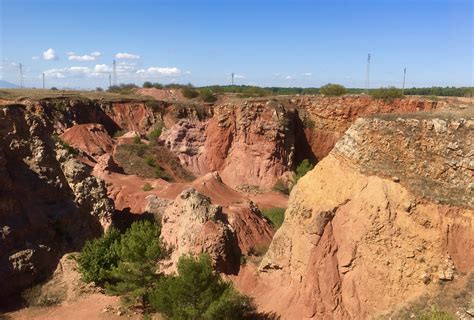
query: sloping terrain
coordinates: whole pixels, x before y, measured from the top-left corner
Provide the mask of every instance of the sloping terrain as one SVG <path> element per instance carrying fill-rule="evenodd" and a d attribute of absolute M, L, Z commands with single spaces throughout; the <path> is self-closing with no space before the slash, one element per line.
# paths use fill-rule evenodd
<path fill-rule="evenodd" d="M 291 194 L 283 225 L 277 232 L 260 266 L 260 280 L 254 280 L 255 285 L 239 282 L 243 289 L 253 294 L 266 310 L 276 311 L 288 319 L 351 318 L 365 318 L 415 298 L 424 293 L 434 292 L 443 283 L 457 280 L 474 271 L 473 189 L 473 171 L 469 164 L 473 160 L 472 147 L 474 136 L 473 108 L 433 113 L 398 116 L 377 116 L 358 120 L 336 145 L 335 149 L 296 185 Z M 430 174 L 435 167 L 442 175 Z"/>
<path fill-rule="evenodd" d="M 352 95 L 340 97 L 304 96 L 245 99 L 223 96 L 214 105 L 183 99 L 179 95 L 153 90 L 140 91 L 141 96 L 121 98 L 67 95 L 32 97 L 0 97 L 0 264 L 1 296 L 12 296 L 52 275 L 63 254 L 80 249 L 85 240 L 99 235 L 112 224 L 122 229 L 137 219 L 152 217 L 162 223 L 162 240 L 172 249 L 168 260 L 163 261 L 162 271 L 173 272 L 180 254 L 210 252 L 214 266 L 244 292 L 254 296 L 261 311 L 280 314 L 284 319 L 360 319 L 390 313 L 401 305 L 446 288 L 463 287 L 474 267 L 473 206 L 474 193 L 473 106 L 450 107 L 446 100 L 436 102 L 415 98 L 398 99 L 390 102 Z M 115 302 L 94 293 L 68 299 L 47 313 L 39 312 L 38 317 L 77 315 L 71 306 L 92 303 L 91 317 L 106 317 L 107 313 L 97 316 L 98 301 Z M 294 170 L 304 158 L 317 166 L 297 182 L 289 197 L 271 190 L 277 181 L 292 182 Z M 283 225 L 277 231 L 262 214 L 261 208 L 287 208 Z M 65 283 L 57 269 L 49 285 L 62 288 Z M 25 317 L 36 315 L 26 312 L 14 316 Z M 146 93 L 158 99 L 145 98 Z"/>

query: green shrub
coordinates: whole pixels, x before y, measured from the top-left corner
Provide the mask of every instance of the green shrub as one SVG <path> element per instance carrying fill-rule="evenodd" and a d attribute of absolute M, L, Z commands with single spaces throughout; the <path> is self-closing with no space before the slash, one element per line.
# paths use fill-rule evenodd
<path fill-rule="evenodd" d="M 319 93 L 329 96 L 339 96 L 347 93 L 347 89 L 343 86 L 338 84 L 333 84 L 329 83 L 321 87 L 319 91 L 321 92 Z"/>
<path fill-rule="evenodd" d="M 398 98 L 403 98 L 402 90 L 394 87 L 390 87 L 386 88 L 381 88 L 370 91 L 370 95 L 374 98 L 377 99 L 381 99 L 387 102 L 393 101 L 394 100 Z"/>
<path fill-rule="evenodd" d="M 152 130 L 148 136 L 150 142 L 154 142 L 161 136 L 162 130 L 162 126 L 160 123 L 153 131 Z"/>
<path fill-rule="evenodd" d="M 143 191 L 147 192 L 153 190 L 153 188 L 150 183 L 149 184 L 148 182 L 144 184 L 142 190 L 143 188 Z"/>
<path fill-rule="evenodd" d="M 454 316 L 449 313 L 442 310 L 436 307 L 432 307 L 431 310 L 419 313 L 421 314 L 415 314 L 415 319 L 424 320 L 452 320 L 456 319 Z"/>
<path fill-rule="evenodd" d="M 164 174 L 161 168 L 160 167 L 156 167 L 154 173 L 156 178 L 163 178 L 164 176 Z"/>
<path fill-rule="evenodd" d="M 117 138 L 122 136 L 127 132 L 124 130 L 117 130 L 113 135 L 114 138 Z"/>
<path fill-rule="evenodd" d="M 138 86 L 132 83 L 128 83 L 130 84 L 123 84 L 110 86 L 107 91 L 109 92 L 123 94 L 130 94 L 134 93 Z"/>
<path fill-rule="evenodd" d="M 141 144 L 141 139 L 140 135 L 136 135 L 133 139 L 133 143 L 136 144 Z"/>
<path fill-rule="evenodd" d="M 286 195 L 290 194 L 289 193 L 289 189 L 287 185 L 280 179 L 278 179 L 275 183 L 275 184 L 272 189 L 274 191 L 282 193 Z"/>
<path fill-rule="evenodd" d="M 145 159 L 146 164 L 149 166 L 154 167 L 156 166 L 156 162 L 154 158 L 152 157 L 154 156 L 147 156 Z"/>
<path fill-rule="evenodd" d="M 63 140 L 60 136 L 56 135 L 53 135 L 53 139 L 61 145 L 68 153 L 69 154 L 74 156 L 79 154 L 79 151 Z"/>
<path fill-rule="evenodd" d="M 244 319 L 252 313 L 255 309 L 250 299 L 247 297 L 238 293 L 229 282 L 223 281 L 218 273 L 213 271 L 211 261 L 211 259 L 208 254 L 201 254 L 197 259 L 190 256 L 183 256 L 179 259 L 178 266 L 178 275 L 165 277 L 160 280 L 156 289 L 150 297 L 150 303 L 153 308 L 171 319 L 226 319 L 231 320 L 236 319 Z"/>
<path fill-rule="evenodd" d="M 269 219 L 274 228 L 277 229 L 281 226 L 284 220 L 284 218 L 285 208 L 270 208 L 268 209 L 262 209 L 261 211 L 264 216 Z"/>
<path fill-rule="evenodd" d="M 117 266 L 111 270 L 111 276 L 114 281 L 106 286 L 109 293 L 121 295 L 122 300 L 127 304 L 131 304 L 139 300 L 143 308 L 147 306 L 150 294 L 154 288 L 158 280 L 157 267 L 157 263 L 163 256 L 164 251 L 160 238 L 161 228 L 148 221 L 139 221 L 133 223 L 130 228 L 122 236 L 118 245 L 119 262 Z"/>
<path fill-rule="evenodd" d="M 310 163 L 308 159 L 304 159 L 298 166 L 296 169 L 296 173 L 294 176 L 294 182 L 296 185 L 296 182 L 308 172 L 314 168 L 314 166 Z"/>
<path fill-rule="evenodd" d="M 160 111 L 161 103 L 159 101 L 155 100 L 147 100 L 145 103 L 146 107 L 149 108 L 155 113 L 159 111 Z"/>
<path fill-rule="evenodd" d="M 157 82 L 155 82 L 154 84 L 153 82 L 153 87 L 157 89 L 163 89 L 163 85 Z"/>
<path fill-rule="evenodd" d="M 185 86 L 187 87 L 183 87 L 182 90 L 181 90 L 184 97 L 190 99 L 196 98 L 199 94 L 192 86 Z"/>
<path fill-rule="evenodd" d="M 112 227 L 100 238 L 87 241 L 77 259 L 78 269 L 81 273 L 82 277 L 85 282 L 94 282 L 99 285 L 103 285 L 110 280 L 110 273 L 113 268 L 117 266 L 119 258 L 118 249 L 118 243 L 120 239 L 120 233 L 114 228 Z"/>
<path fill-rule="evenodd" d="M 142 87 L 145 88 L 152 88 L 153 86 L 153 84 L 151 83 L 152 82 L 146 81 L 144 82 Z"/>
<path fill-rule="evenodd" d="M 214 102 L 218 99 L 216 97 L 211 90 L 207 89 L 201 89 L 199 93 L 199 94 L 201 98 L 204 102 L 208 102 L 209 103 Z"/>

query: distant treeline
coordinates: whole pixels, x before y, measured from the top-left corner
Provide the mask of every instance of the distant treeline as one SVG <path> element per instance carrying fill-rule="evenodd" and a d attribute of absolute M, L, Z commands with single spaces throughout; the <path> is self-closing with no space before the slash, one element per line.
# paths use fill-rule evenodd
<path fill-rule="evenodd" d="M 408 95 L 419 95 L 440 96 L 447 96 L 466 97 L 470 97 L 474 96 L 474 87 L 433 87 L 429 88 L 408 88 L 404 90 L 404 93 Z"/>
<path fill-rule="evenodd" d="M 200 92 L 216 94 L 223 93 L 235 93 L 245 97 L 260 97 L 272 95 L 306 95 L 323 93 L 320 88 L 312 87 L 308 88 L 294 87 L 263 87 L 244 85 L 218 85 L 199 87 L 195 87 L 191 84 L 178 84 L 174 83 L 168 84 L 145 82 L 143 85 L 144 88 L 171 89 L 182 89 L 190 91 L 190 96 L 192 92 L 189 90 Z M 441 87 L 419 88 L 407 88 L 403 91 L 405 95 L 447 96 L 466 97 L 470 97 L 474 96 L 474 87 Z M 139 87 L 134 84 L 121 84 L 117 86 L 113 86 L 108 89 L 109 92 L 126 93 L 131 93 L 135 89 Z M 355 94 L 359 94 L 366 91 L 362 88 L 344 88 L 344 93 Z M 381 88 L 368 89 L 370 94 L 375 93 Z"/>
<path fill-rule="evenodd" d="M 244 96 L 255 96 L 278 95 L 292 95 L 299 94 L 303 95 L 310 94 L 320 94 L 320 88 L 310 87 L 311 88 L 291 87 L 263 87 L 240 85 L 238 86 L 234 85 L 220 86 L 214 85 L 216 86 L 209 86 L 205 87 L 216 93 L 238 93 Z M 433 87 L 429 88 L 406 88 L 403 94 L 410 95 L 444 96 L 455 96 L 460 97 L 469 96 L 474 96 L 474 87 Z M 365 89 L 359 88 L 346 88 L 347 93 L 354 94 L 359 94 L 365 92 Z M 369 93 L 379 89 L 368 89 Z"/>

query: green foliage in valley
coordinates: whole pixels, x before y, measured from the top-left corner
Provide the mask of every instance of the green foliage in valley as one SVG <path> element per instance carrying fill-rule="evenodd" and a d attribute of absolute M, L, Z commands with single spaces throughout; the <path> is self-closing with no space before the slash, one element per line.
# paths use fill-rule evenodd
<path fill-rule="evenodd" d="M 262 209 L 261 211 L 264 216 L 269 219 L 274 228 L 277 229 L 281 226 L 284 220 L 285 208 L 271 208 L 267 209 Z"/>
<path fill-rule="evenodd" d="M 117 247 L 119 258 L 117 266 L 110 271 L 112 281 L 105 286 L 109 293 L 121 295 L 121 297 L 125 303 L 131 304 L 139 300 L 144 308 L 147 306 L 150 294 L 154 289 L 158 279 L 157 269 L 158 261 L 163 257 L 164 253 L 163 245 L 160 240 L 160 228 L 148 221 L 139 221 L 132 224 L 130 228 L 123 234 Z"/>
<path fill-rule="evenodd" d="M 296 182 L 308 172 L 314 168 L 314 165 L 310 163 L 311 162 L 307 159 L 305 159 L 297 166 L 295 175 L 294 176 L 294 182 L 296 185 Z"/>
<path fill-rule="evenodd" d="M 248 297 L 240 294 L 234 289 L 230 283 L 222 280 L 219 274 L 213 271 L 210 257 L 206 254 L 202 254 L 197 258 L 190 256 L 182 256 L 178 263 L 178 275 L 164 277 L 160 280 L 156 290 L 153 293 L 150 300 L 151 306 L 171 319 L 223 319 L 231 320 L 244 319 L 249 316 L 254 312 L 254 307 Z"/>
<path fill-rule="evenodd" d="M 119 258 L 118 245 L 120 238 L 120 233 L 114 228 L 112 227 L 100 238 L 87 241 L 82 250 L 82 251 L 77 260 L 79 270 L 82 274 L 83 280 L 87 282 L 94 282 L 99 285 L 103 285 L 110 280 L 110 271 L 118 265 Z"/>

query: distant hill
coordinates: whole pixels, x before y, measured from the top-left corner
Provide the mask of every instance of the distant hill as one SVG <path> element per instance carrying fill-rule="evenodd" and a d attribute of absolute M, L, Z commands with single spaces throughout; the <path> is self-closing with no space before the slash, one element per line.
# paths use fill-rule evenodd
<path fill-rule="evenodd" d="M 20 87 L 14 84 L 4 80 L 0 80 L 0 88 L 18 88 Z"/>

